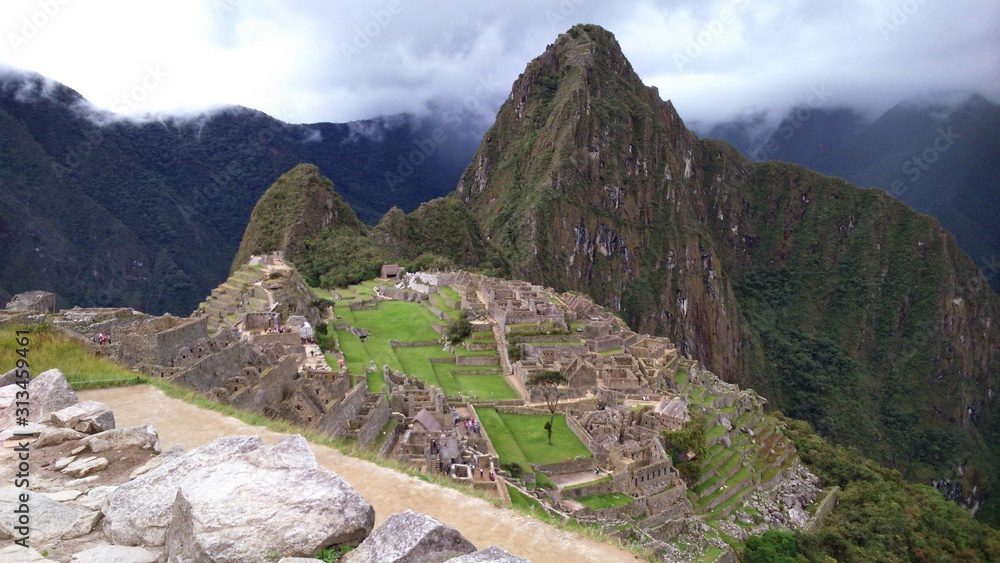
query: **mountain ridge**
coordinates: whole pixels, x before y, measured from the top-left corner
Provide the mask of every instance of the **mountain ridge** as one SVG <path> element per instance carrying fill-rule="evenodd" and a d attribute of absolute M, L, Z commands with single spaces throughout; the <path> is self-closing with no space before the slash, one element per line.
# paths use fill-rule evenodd
<path fill-rule="evenodd" d="M 512 266 L 513 275 L 561 290 L 580 290 L 622 314 L 635 330 L 667 336 L 726 380 L 753 387 L 774 401 L 773 406 L 813 422 L 826 435 L 853 445 L 918 481 L 947 477 L 964 482 L 961 498 L 972 507 L 980 502 L 997 449 L 981 439 L 998 414 L 988 392 L 1000 383 L 995 356 L 1000 340 L 994 321 L 1000 302 L 974 265 L 937 221 L 915 213 L 885 192 L 865 190 L 793 165 L 750 162 L 725 143 L 698 139 L 654 89 L 645 87 L 632 70 L 612 34 L 595 26 L 575 26 L 526 66 L 454 194 L 471 207 L 487 237 Z M 860 416 L 874 421 L 862 428 L 850 422 Z M 968 478 L 970 458 L 979 474 Z"/>

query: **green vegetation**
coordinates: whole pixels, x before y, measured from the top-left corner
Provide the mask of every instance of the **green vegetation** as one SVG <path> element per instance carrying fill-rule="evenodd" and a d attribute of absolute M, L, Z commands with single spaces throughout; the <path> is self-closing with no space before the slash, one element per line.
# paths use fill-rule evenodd
<path fill-rule="evenodd" d="M 449 323 L 446 330 L 446 337 L 450 343 L 457 344 L 469 337 L 473 331 L 473 327 L 471 323 L 468 319 L 468 311 L 463 310 L 456 319 Z"/>
<path fill-rule="evenodd" d="M 491 408 L 481 407 L 476 410 L 498 454 L 503 462 L 513 462 L 519 464 L 524 471 L 531 471 L 532 464 L 547 464 L 563 462 L 579 456 L 590 457 L 590 453 L 566 424 L 564 415 L 555 416 L 552 431 L 555 445 L 549 445 L 546 440 L 547 433 L 545 427 L 546 417 L 542 415 L 529 415 L 500 413 Z"/>
<path fill-rule="evenodd" d="M 841 488 L 836 507 L 816 532 L 796 532 L 794 539 L 798 552 L 808 561 L 823 561 L 826 556 L 841 561 L 1000 561 L 1000 532 L 971 518 L 965 510 L 947 500 L 936 490 L 926 486 L 907 482 L 899 472 L 884 468 L 854 451 L 831 443 L 819 437 L 808 423 L 778 416 L 787 425 L 786 433 L 795 444 L 802 459 L 821 480 L 821 485 L 827 488 L 837 486 Z M 751 555 L 770 553 L 779 548 L 785 553 L 791 553 L 788 537 L 772 535 L 754 542 Z"/>
<path fill-rule="evenodd" d="M 78 390 L 82 389 L 123 385 L 130 385 L 144 382 L 144 378 L 135 372 L 130 371 L 107 359 L 98 357 L 88 351 L 82 343 L 70 338 L 58 330 L 46 325 L 30 327 L 27 359 L 32 377 L 50 369 L 56 368 L 63 372 L 71 386 Z M 2 328 L 0 332 L 0 371 L 5 372 L 14 368 L 17 361 L 21 357 L 18 353 L 17 335 L 14 328 Z"/>
<path fill-rule="evenodd" d="M 553 423 L 559 398 L 561 395 L 560 385 L 567 383 L 567 379 L 560 372 L 556 371 L 546 370 L 533 375 L 525 384 L 530 388 L 537 389 L 543 394 L 547 407 L 550 411 L 551 415 L 550 419 L 544 426 L 547 432 L 548 442 L 552 446 Z"/>
<path fill-rule="evenodd" d="M 703 419 L 695 417 L 686 424 L 683 430 L 677 431 L 666 431 L 662 432 L 666 450 L 683 478 L 691 485 L 700 479 L 703 466 L 702 461 L 706 451 L 706 439 Z"/>

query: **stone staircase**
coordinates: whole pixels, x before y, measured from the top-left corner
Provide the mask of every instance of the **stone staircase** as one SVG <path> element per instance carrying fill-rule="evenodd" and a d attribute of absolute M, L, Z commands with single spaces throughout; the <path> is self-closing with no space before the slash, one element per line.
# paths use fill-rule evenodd
<path fill-rule="evenodd" d="M 250 311 L 267 311 L 272 304 L 268 292 L 257 284 L 265 279 L 266 271 L 258 266 L 245 265 L 230 276 L 225 282 L 213 290 L 208 298 L 200 304 L 192 315 L 193 317 L 206 316 L 208 332 L 213 335 L 220 327 L 232 327 L 242 319 L 243 313 Z"/>

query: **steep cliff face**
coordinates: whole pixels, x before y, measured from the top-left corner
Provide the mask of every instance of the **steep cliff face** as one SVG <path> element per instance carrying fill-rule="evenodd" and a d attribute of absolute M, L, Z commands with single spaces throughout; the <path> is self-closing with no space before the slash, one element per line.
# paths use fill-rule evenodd
<path fill-rule="evenodd" d="M 725 143 L 700 140 L 686 129 L 670 103 L 640 82 L 611 34 L 595 26 L 575 26 L 526 67 L 454 194 L 471 208 L 488 239 L 510 264 L 514 275 L 557 288 L 583 291 L 623 314 L 636 330 L 667 335 L 723 378 L 756 388 L 778 408 L 814 422 L 820 430 L 922 480 L 948 474 L 959 465 L 971 464 L 983 472 L 965 484 L 992 482 L 993 448 L 979 432 L 999 384 L 998 298 L 972 263 L 934 219 L 917 214 L 882 191 L 863 190 L 793 165 L 750 162 Z"/>

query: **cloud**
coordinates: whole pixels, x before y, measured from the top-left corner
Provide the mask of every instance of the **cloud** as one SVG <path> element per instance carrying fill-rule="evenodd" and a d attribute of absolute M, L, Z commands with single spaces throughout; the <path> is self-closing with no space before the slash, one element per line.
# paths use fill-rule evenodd
<path fill-rule="evenodd" d="M 936 91 L 975 90 L 995 99 L 1000 98 L 1000 5 L 993 0 L 852 0 L 826 3 L 753 0 L 673 1 L 519 0 L 489 3 L 448 0 L 382 0 L 329 4 L 304 0 L 131 2 L 109 0 L 98 5 L 66 1 L 54 15 L 41 17 L 37 2 L 3 2 L 0 11 L 0 63 L 35 70 L 77 89 L 97 106 L 121 113 L 193 111 L 225 103 L 255 108 L 289 122 L 351 121 L 399 113 L 420 115 L 435 107 L 459 104 L 469 113 L 491 118 L 528 62 L 574 23 L 596 23 L 614 32 L 639 75 L 673 102 L 685 120 L 716 121 L 744 114 L 748 108 L 775 110 L 804 102 L 813 87 L 824 87 L 837 95 L 833 103 L 877 111 L 909 97 Z M 139 92 L 152 67 L 165 75 L 155 88 Z M 45 21 L 30 38 L 24 36 L 24 21 Z"/>

